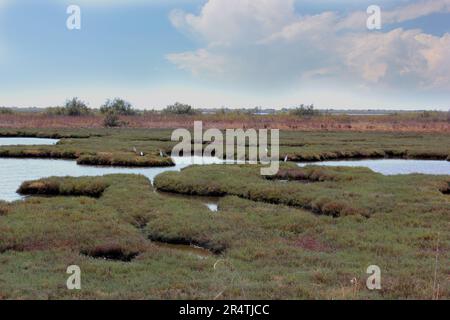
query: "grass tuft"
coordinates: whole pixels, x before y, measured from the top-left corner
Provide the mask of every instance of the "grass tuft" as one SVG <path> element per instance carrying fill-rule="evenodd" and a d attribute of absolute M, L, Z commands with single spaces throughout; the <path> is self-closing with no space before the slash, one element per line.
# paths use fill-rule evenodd
<path fill-rule="evenodd" d="M 79 179 L 68 177 L 58 178 L 60 177 L 54 177 L 37 180 L 38 181 L 24 181 L 17 191 L 19 194 L 26 195 L 37 195 L 60 196 L 84 196 L 97 198 L 101 196 L 108 186 L 108 183 L 101 178 L 95 177 L 87 177 Z"/>

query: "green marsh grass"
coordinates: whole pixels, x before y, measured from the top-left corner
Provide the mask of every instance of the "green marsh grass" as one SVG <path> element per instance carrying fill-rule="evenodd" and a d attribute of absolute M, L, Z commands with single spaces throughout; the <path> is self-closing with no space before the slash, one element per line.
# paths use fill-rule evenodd
<path fill-rule="evenodd" d="M 169 200 L 155 191 L 146 177 L 133 175 L 111 175 L 96 179 L 109 185 L 99 198 L 75 196 L 31 197 L 8 205 L 9 211 L 0 217 L 0 298 L 75 299 L 270 299 L 390 299 L 407 298 L 430 299 L 433 295 L 436 238 L 440 235 L 439 261 L 448 261 L 450 244 L 448 232 L 450 201 L 439 189 L 449 178 L 420 175 L 385 177 L 361 168 L 327 168 L 325 174 L 339 179 L 310 183 L 288 182 L 285 190 L 277 191 L 280 182 L 261 178 L 257 169 L 244 166 L 191 167 L 179 173 L 166 173 L 157 178 L 156 187 L 163 182 L 174 191 L 199 194 L 225 192 L 219 203 L 220 211 L 212 214 L 199 200 L 176 198 Z M 371 213 L 367 217 L 356 214 L 335 218 L 288 205 L 266 203 L 264 198 L 244 199 L 256 192 L 262 196 L 272 186 L 272 199 L 308 199 L 313 202 L 325 194 L 330 201 L 343 201 Z M 152 240 L 201 245 L 215 254 L 201 258 L 184 252 L 156 245 Z M 75 292 L 65 289 L 67 265 L 80 265 L 82 272 L 82 290 Z M 382 273 L 382 291 L 370 291 L 365 288 L 366 268 L 373 264 L 380 266 Z M 448 266 L 441 262 L 436 280 L 440 287 L 439 297 L 443 299 L 450 297 L 448 285 Z M 77 182 L 89 189 L 86 178 L 71 178 L 60 183 L 71 185 Z M 359 284 L 356 288 L 349 281 L 355 278 Z M 227 191 L 234 184 L 234 196 Z M 307 172 L 317 169 L 305 168 L 299 170 Z M 288 164 L 284 169 L 293 170 Z"/>

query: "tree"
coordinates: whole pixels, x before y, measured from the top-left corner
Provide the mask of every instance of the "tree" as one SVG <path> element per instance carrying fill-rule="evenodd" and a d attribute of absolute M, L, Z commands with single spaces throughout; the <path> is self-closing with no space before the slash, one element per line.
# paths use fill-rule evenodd
<path fill-rule="evenodd" d="M 290 111 L 290 112 L 292 115 L 301 116 L 312 116 L 317 115 L 317 111 L 314 110 L 314 105 L 306 105 L 302 104 L 298 107 L 297 107 Z"/>
<path fill-rule="evenodd" d="M 67 100 L 62 110 L 63 115 L 74 116 L 81 116 L 90 114 L 90 111 L 87 105 L 82 101 L 76 97 L 73 98 L 69 100 Z"/>
<path fill-rule="evenodd" d="M 191 106 L 186 104 L 181 104 L 183 103 L 176 102 L 175 104 L 167 106 L 163 111 L 163 112 L 168 114 L 187 115 L 192 115 L 197 114 L 196 110 Z"/>
<path fill-rule="evenodd" d="M 86 103 L 82 101 L 76 97 L 73 98 L 69 100 L 66 100 L 64 106 L 53 107 L 47 108 L 45 112 L 47 115 L 70 116 L 83 116 L 91 114 L 91 112 Z"/>
<path fill-rule="evenodd" d="M 9 108 L 4 107 L 0 107 L 0 114 L 13 114 L 13 110 Z"/>
<path fill-rule="evenodd" d="M 113 100 L 108 99 L 105 103 L 105 104 L 101 106 L 100 110 L 102 114 L 106 114 L 113 113 L 117 115 L 136 115 L 136 111 L 135 111 L 130 103 L 124 100 L 119 98 L 116 98 Z"/>

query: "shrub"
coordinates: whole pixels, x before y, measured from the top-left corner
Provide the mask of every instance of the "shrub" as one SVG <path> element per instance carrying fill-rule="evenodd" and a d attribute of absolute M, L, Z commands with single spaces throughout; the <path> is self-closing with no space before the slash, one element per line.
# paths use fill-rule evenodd
<path fill-rule="evenodd" d="M 57 115 L 58 116 L 65 115 L 65 111 L 63 107 L 50 107 L 46 108 L 44 113 L 47 115 L 53 116 Z"/>
<path fill-rule="evenodd" d="M 65 105 L 62 107 L 55 107 L 47 108 L 45 112 L 46 114 L 50 115 L 54 115 L 77 116 L 85 116 L 91 114 L 91 112 L 85 103 L 76 97 L 66 101 Z"/>
<path fill-rule="evenodd" d="M 163 112 L 168 114 L 187 115 L 192 115 L 197 114 L 197 112 L 193 107 L 189 105 L 176 102 L 174 105 L 170 105 L 166 107 L 163 111 Z"/>
<path fill-rule="evenodd" d="M 314 110 L 314 105 L 304 105 L 302 104 L 298 107 L 297 107 L 290 111 L 291 114 L 297 116 L 313 116 L 318 114 L 318 112 Z"/>
<path fill-rule="evenodd" d="M 13 110 L 9 108 L 4 107 L 0 107 L 0 114 L 13 114 Z"/>
<path fill-rule="evenodd" d="M 118 115 L 115 113 L 108 113 L 105 117 L 103 121 L 103 126 L 106 127 L 119 127 L 123 125 L 123 122 L 120 121 Z"/>
<path fill-rule="evenodd" d="M 66 101 L 64 108 L 67 116 L 81 116 L 90 114 L 90 111 L 86 104 L 82 101 L 75 97 L 70 100 Z"/>
<path fill-rule="evenodd" d="M 107 100 L 104 105 L 101 106 L 100 111 L 103 114 L 111 114 L 111 113 L 119 115 L 136 115 L 137 112 L 135 111 L 130 103 L 124 100 L 119 98 L 115 98 L 114 100 Z"/>

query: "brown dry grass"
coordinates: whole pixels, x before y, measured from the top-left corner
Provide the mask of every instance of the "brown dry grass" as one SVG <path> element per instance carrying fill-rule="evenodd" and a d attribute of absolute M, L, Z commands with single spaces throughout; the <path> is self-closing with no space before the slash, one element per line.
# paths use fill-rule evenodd
<path fill-rule="evenodd" d="M 204 127 L 209 128 L 213 127 L 221 129 L 232 128 L 253 128 L 257 129 L 266 128 L 273 128 L 291 131 L 364 131 L 427 132 L 450 132 L 450 122 L 445 113 L 433 113 L 427 116 L 421 113 L 414 113 L 380 116 L 351 116 L 341 115 L 337 116 L 325 115 L 310 117 L 298 117 L 290 115 L 275 115 L 259 116 L 246 114 L 232 113 L 231 114 L 203 115 L 175 115 L 149 114 L 134 116 L 122 116 L 120 120 L 127 124 L 131 128 L 191 128 L 194 121 L 203 121 Z M 103 128 L 103 115 L 94 115 L 79 117 L 44 115 L 46 114 L 8 114 L 0 115 L 0 127 L 5 128 Z"/>

